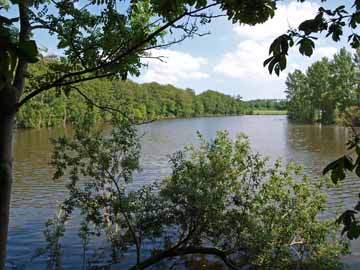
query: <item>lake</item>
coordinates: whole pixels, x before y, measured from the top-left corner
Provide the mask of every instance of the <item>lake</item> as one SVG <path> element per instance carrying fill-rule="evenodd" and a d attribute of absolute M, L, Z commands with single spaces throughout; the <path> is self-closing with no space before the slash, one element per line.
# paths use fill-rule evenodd
<path fill-rule="evenodd" d="M 256 115 L 252 116 L 215 117 L 169 120 L 160 121 L 138 127 L 142 138 L 142 164 L 143 170 L 135 175 L 134 187 L 138 187 L 161 178 L 169 173 L 168 155 L 183 148 L 186 144 L 197 144 L 196 131 L 200 131 L 206 138 L 210 139 L 214 137 L 217 130 L 228 130 L 232 137 L 239 133 L 248 134 L 253 150 L 269 157 L 271 161 L 281 158 L 286 161 L 295 160 L 305 168 L 305 172 L 315 180 L 319 177 L 324 166 L 345 152 L 345 142 L 350 133 L 345 128 L 337 126 L 303 125 L 290 123 L 285 116 Z M 58 136 L 65 133 L 71 133 L 70 129 L 57 128 L 55 129 L 37 129 L 17 130 L 15 135 L 14 156 L 14 180 L 12 198 L 11 218 L 8 245 L 8 269 L 46 269 L 46 258 L 37 258 L 31 264 L 29 261 L 36 248 L 43 247 L 45 243 L 43 233 L 45 221 L 56 214 L 56 207 L 65 195 L 64 183 L 60 181 L 55 182 L 51 180 L 52 170 L 48 164 L 51 153 L 49 138 Z M 329 190 L 329 208 L 325 216 L 332 216 L 337 211 L 336 207 L 340 204 L 350 208 L 356 204 L 360 187 L 360 180 L 350 176 L 343 186 Z M 77 225 L 76 219 L 68 223 L 68 233 L 62 243 L 63 250 L 61 258 L 62 269 L 80 269 L 82 246 L 75 229 Z M 352 241 L 353 254 L 343 259 L 353 268 L 360 267 L 360 241 Z"/>

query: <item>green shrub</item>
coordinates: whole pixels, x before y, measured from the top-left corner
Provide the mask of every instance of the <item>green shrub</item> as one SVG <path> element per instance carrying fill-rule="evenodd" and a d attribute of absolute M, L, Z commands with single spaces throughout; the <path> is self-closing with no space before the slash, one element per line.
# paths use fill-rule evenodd
<path fill-rule="evenodd" d="M 48 226 L 47 234 L 50 248 L 59 241 L 59 226 L 64 228 L 64 222 L 71 217 L 73 210 L 79 208 L 83 221 L 80 234 L 85 245 L 89 244 L 89 239 L 95 235 L 105 235 L 118 258 L 133 251 L 134 265 L 128 269 L 145 269 L 152 266 L 165 267 L 172 262 L 188 262 L 200 255 L 212 264 L 218 261 L 231 270 L 244 267 L 251 269 L 343 269 L 339 257 L 347 251 L 347 244 L 337 237 L 337 228 L 333 220 L 320 220 L 317 215 L 325 210 L 326 200 L 323 183 L 312 184 L 306 176 L 300 173 L 299 167 L 293 164 L 282 165 L 280 161 L 271 167 L 265 158 L 251 152 L 247 138 L 241 134 L 233 141 L 227 132 L 218 132 L 215 139 L 208 142 L 199 134 L 201 143 L 199 147 L 189 146 L 173 155 L 170 159 L 172 170 L 171 174 L 163 180 L 134 191 L 131 187 L 132 173 L 139 168 L 139 146 L 134 128 L 124 122 L 117 122 L 110 136 L 103 135 L 98 131 L 92 131 L 88 128 L 78 128 L 73 139 L 60 138 L 54 142 L 55 148 L 53 163 L 56 169 L 56 178 L 69 178 L 69 196 L 62 205 L 63 214 Z M 149 251 L 149 246 L 143 243 L 161 240 L 162 246 Z M 56 233 L 53 237 L 49 237 L 51 231 Z"/>

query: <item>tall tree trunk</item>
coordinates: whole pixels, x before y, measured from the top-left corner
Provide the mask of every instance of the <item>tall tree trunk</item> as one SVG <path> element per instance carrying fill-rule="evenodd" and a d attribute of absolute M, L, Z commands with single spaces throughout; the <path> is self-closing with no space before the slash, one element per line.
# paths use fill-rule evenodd
<path fill-rule="evenodd" d="M 10 204 L 12 180 L 12 137 L 14 121 L 16 112 L 18 109 L 18 103 L 24 88 L 25 82 L 25 75 L 27 70 L 28 64 L 26 59 L 18 55 L 18 61 L 13 80 L 12 79 L 13 85 L 8 85 L 1 89 L 0 90 L 0 270 L 5 270 L 8 231 L 10 212 Z M 27 0 L 25 1 L 18 1 L 18 5 L 20 18 L 20 24 L 19 43 L 21 44 L 29 40 L 31 30 L 29 18 L 29 6 L 32 2 Z"/>
<path fill-rule="evenodd" d="M 12 178 L 12 137 L 14 118 L 14 113 L 0 112 L 0 270 L 5 270 L 6 254 L 6 250 L 8 230 L 9 221 L 10 203 L 11 192 Z"/>
<path fill-rule="evenodd" d="M 13 85 L 8 85 L 0 90 L 0 270 L 5 270 L 6 255 L 7 249 L 7 241 L 10 211 L 11 188 L 12 184 L 12 137 L 15 115 L 18 108 L 18 102 L 24 88 L 26 71 L 28 65 L 26 60 L 21 57 L 19 57 L 13 81 Z M 30 30 L 30 26 L 28 12 L 29 1 L 20 1 L 18 5 L 20 17 L 20 30 L 19 39 L 20 43 L 25 42 L 29 40 Z"/>

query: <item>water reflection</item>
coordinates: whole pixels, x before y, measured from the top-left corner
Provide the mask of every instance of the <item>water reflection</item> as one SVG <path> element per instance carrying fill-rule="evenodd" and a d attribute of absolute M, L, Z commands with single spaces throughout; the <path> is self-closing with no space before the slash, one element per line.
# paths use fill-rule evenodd
<path fill-rule="evenodd" d="M 287 161 L 294 160 L 304 166 L 306 171 L 312 178 L 316 179 L 321 176 L 322 169 L 329 162 L 345 152 L 345 142 L 349 132 L 345 128 L 333 126 L 305 125 L 289 124 L 285 116 L 242 116 L 240 117 L 214 117 L 160 121 L 139 127 L 139 134 L 143 134 L 142 139 L 142 164 L 143 170 L 135 175 L 134 188 L 138 187 L 163 177 L 169 173 L 168 155 L 183 148 L 186 144 L 197 144 L 196 131 L 200 131 L 207 139 L 214 138 L 217 130 L 228 130 L 233 137 L 240 132 L 248 134 L 252 146 L 255 151 L 267 156 L 273 161 L 279 157 Z M 21 265 L 21 262 L 27 262 L 35 249 L 44 245 L 43 231 L 45 220 L 54 215 L 57 203 L 64 197 L 64 183 L 60 181 L 56 182 L 51 180 L 52 172 L 48 164 L 51 152 L 50 138 L 65 134 L 71 134 L 71 129 L 59 128 L 55 129 L 17 130 L 15 135 L 14 166 L 15 173 L 12 197 L 12 202 L 8 260 L 9 264 Z M 61 260 L 63 269 L 80 269 L 81 262 L 82 246 L 76 228 L 78 223 L 76 218 L 67 224 L 68 232 L 61 244 L 63 248 Z M 353 176 L 341 187 L 329 190 L 330 199 L 328 215 L 332 215 L 337 206 L 342 203 L 350 208 L 357 201 L 357 194 L 360 189 L 360 182 Z M 360 252 L 360 246 L 358 240 L 353 243 L 353 256 L 346 259 L 356 263 Z M 44 269 L 46 265 L 46 258 L 36 260 L 26 269 Z"/>

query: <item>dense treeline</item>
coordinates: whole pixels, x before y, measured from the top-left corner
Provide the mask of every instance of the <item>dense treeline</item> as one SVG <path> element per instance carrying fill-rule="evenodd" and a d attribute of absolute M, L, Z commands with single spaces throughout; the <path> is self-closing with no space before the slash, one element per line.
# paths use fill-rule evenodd
<path fill-rule="evenodd" d="M 127 81 L 103 79 L 100 79 L 89 82 L 84 82 L 68 89 L 65 91 L 48 91 L 33 99 L 32 102 L 22 107 L 17 116 L 17 127 L 50 127 L 74 123 L 75 121 L 84 116 L 87 106 L 92 103 L 98 106 L 92 106 L 91 115 L 93 122 L 106 121 L 110 114 L 103 108 L 112 108 L 119 109 L 125 113 L 136 121 L 141 121 L 153 119 L 168 118 L 201 116 L 216 115 L 239 115 L 251 112 L 249 106 L 238 97 L 233 97 L 211 90 L 206 91 L 197 96 L 194 91 L 190 89 L 183 90 L 170 85 L 162 85 L 155 83 L 138 84 L 128 80 Z M 30 90 L 37 82 L 35 79 L 37 74 L 40 74 L 52 64 L 52 69 L 60 60 L 55 57 L 46 57 L 36 64 L 31 65 L 29 75 L 27 81 L 27 88 Z"/>
<path fill-rule="evenodd" d="M 354 55 L 342 48 L 332 59 L 325 58 L 312 64 L 304 73 L 299 70 L 295 70 L 294 72 L 289 74 L 286 83 L 287 88 L 288 110 L 289 119 L 306 122 L 319 122 L 325 124 L 330 124 L 338 122 L 346 122 L 346 124 L 358 125 L 360 121 L 360 112 L 359 108 L 360 102 L 360 89 L 359 85 L 360 71 L 360 53 L 359 49 Z"/>
<path fill-rule="evenodd" d="M 287 105 L 286 100 L 280 99 L 258 99 L 254 100 L 248 101 L 249 104 L 252 109 L 257 110 L 286 110 Z"/>

